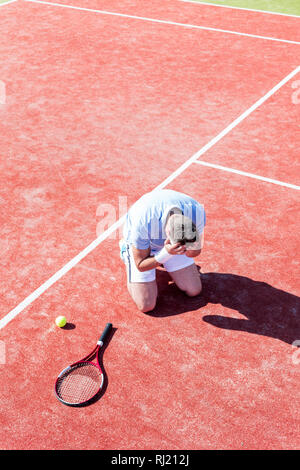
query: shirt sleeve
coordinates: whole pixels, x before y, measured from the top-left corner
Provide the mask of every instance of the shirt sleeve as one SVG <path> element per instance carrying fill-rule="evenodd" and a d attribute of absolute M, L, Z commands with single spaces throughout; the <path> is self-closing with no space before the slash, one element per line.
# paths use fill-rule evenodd
<path fill-rule="evenodd" d="M 132 231 L 132 233 L 131 240 L 133 245 L 138 249 L 143 250 L 149 248 L 150 244 L 149 236 L 147 228 L 143 223 L 139 223 L 137 226 L 136 225 Z"/>

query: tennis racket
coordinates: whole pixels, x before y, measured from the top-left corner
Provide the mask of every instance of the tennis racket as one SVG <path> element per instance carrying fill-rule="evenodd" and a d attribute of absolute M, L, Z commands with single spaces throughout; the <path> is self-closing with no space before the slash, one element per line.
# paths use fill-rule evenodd
<path fill-rule="evenodd" d="M 104 380 L 104 376 L 99 363 L 99 352 L 112 328 L 112 323 L 107 323 L 105 328 L 93 351 L 88 355 L 82 359 L 70 365 L 61 372 L 58 377 L 55 384 L 55 393 L 57 398 L 66 405 L 73 406 L 81 406 L 87 404 L 97 397 L 103 386 Z M 96 356 L 96 363 L 90 361 Z"/>

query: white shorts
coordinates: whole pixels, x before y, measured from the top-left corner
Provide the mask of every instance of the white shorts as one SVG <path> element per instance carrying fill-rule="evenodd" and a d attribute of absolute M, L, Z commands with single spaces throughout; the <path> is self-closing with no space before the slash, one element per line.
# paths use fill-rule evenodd
<path fill-rule="evenodd" d="M 124 254 L 124 260 L 127 267 L 128 281 L 132 283 L 145 282 L 150 282 L 156 280 L 156 269 L 152 269 L 147 271 L 142 272 L 137 269 L 133 256 L 132 250 L 131 246 L 127 245 L 126 250 Z M 171 258 L 163 265 L 167 272 L 173 272 L 195 264 L 194 259 L 183 254 L 184 255 L 175 255 Z"/>

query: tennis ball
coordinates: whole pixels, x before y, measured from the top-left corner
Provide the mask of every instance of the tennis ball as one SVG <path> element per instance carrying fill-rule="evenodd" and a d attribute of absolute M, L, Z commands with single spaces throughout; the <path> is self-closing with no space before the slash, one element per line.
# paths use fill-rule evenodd
<path fill-rule="evenodd" d="M 67 322 L 66 317 L 62 316 L 58 316 L 55 321 L 56 325 L 59 327 L 63 327 L 65 326 Z"/>

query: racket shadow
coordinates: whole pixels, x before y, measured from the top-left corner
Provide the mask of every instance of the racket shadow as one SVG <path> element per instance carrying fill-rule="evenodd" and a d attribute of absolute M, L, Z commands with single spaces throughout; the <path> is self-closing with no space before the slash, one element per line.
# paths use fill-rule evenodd
<path fill-rule="evenodd" d="M 109 382 L 108 377 L 105 370 L 103 362 L 103 357 L 106 349 L 109 345 L 113 337 L 117 330 L 117 328 L 113 327 L 112 327 L 110 332 L 106 339 L 104 344 L 100 350 L 99 353 L 99 364 L 101 368 L 103 375 L 104 379 L 102 388 L 99 391 L 92 399 L 85 403 L 76 405 L 77 408 L 82 408 L 90 406 L 94 404 L 100 400 L 105 393 L 108 387 Z"/>

